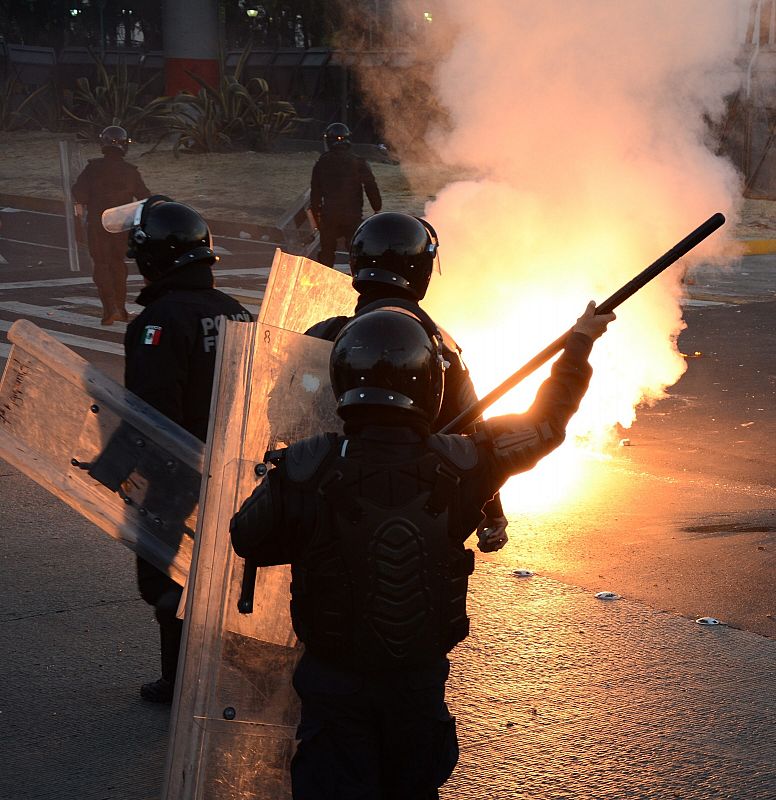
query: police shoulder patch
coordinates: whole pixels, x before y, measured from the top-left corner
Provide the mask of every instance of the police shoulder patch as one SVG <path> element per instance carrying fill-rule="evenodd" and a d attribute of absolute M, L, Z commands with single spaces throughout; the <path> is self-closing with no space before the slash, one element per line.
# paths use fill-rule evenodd
<path fill-rule="evenodd" d="M 144 329 L 142 339 L 142 343 L 145 345 L 159 345 L 162 333 L 162 327 L 157 325 L 147 325 Z"/>

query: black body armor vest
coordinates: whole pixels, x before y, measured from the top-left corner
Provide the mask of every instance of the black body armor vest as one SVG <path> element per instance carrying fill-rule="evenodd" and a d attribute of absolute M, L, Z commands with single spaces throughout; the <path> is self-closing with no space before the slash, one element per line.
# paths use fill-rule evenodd
<path fill-rule="evenodd" d="M 469 623 L 466 613 L 467 580 L 474 567 L 473 553 L 451 538 L 449 531 L 458 479 L 454 466 L 432 451 L 408 463 L 374 465 L 360 460 L 358 446 L 349 441 L 350 453 L 339 455 L 345 439 L 339 438 L 312 477 L 289 469 L 289 478 L 317 485 L 316 520 L 310 520 L 311 535 L 302 557 L 292 567 L 291 610 L 295 631 L 311 654 L 354 670 L 393 670 L 416 667 L 440 658 L 468 635 Z"/>

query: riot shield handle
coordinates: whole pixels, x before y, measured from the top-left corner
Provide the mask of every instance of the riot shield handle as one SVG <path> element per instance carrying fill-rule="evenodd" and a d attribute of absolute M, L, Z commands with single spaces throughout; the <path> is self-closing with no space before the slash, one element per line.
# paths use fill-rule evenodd
<path fill-rule="evenodd" d="M 253 559 L 245 559 L 241 590 L 241 593 L 237 605 L 239 613 L 244 614 L 249 614 L 253 613 L 254 607 L 254 596 L 258 565 Z"/>

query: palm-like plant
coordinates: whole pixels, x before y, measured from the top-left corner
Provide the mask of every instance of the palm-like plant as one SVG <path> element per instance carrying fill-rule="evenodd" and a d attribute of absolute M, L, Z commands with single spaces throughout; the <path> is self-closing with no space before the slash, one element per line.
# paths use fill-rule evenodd
<path fill-rule="evenodd" d="M 195 74 L 189 73 L 201 88 L 196 95 L 182 93 L 168 101 L 169 110 L 165 117 L 167 128 L 177 134 L 173 151 L 206 152 L 232 149 L 240 145 L 266 150 L 275 138 L 292 132 L 301 120 L 290 102 L 272 99 L 268 84 L 264 79 L 255 77 L 243 84 L 240 79 L 250 50 L 246 48 L 238 61 L 233 74 L 226 74 L 222 59 L 220 80 L 217 87 L 212 86 Z"/>
<path fill-rule="evenodd" d="M 56 104 L 51 97 L 54 93 L 51 84 L 41 86 L 25 95 L 25 88 L 16 78 L 8 77 L 0 86 L 0 130 L 9 131 L 31 125 L 37 128 L 42 127 L 54 130 L 58 116 L 55 108 Z"/>
<path fill-rule="evenodd" d="M 143 105 L 143 97 L 151 83 L 158 79 L 156 74 L 143 83 L 130 80 L 126 64 L 120 62 L 114 74 L 109 74 L 101 60 L 95 57 L 97 68 L 97 80 L 93 88 L 88 78 L 82 77 L 76 80 L 76 88 L 71 94 L 67 93 L 63 109 L 66 115 L 84 126 L 80 133 L 91 141 L 105 126 L 120 125 L 128 130 L 134 136 L 140 136 L 155 122 L 159 121 L 156 116 L 163 108 L 168 98 L 157 98 Z"/>

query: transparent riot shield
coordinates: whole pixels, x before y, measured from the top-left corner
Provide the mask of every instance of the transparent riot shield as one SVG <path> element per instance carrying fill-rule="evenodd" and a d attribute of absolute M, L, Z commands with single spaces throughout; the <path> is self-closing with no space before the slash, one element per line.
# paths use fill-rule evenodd
<path fill-rule="evenodd" d="M 0 385 L 0 456 L 116 539 L 132 549 L 183 585 L 191 562 L 204 448 L 201 442 L 27 320 L 17 320 L 7 334 L 12 346 Z"/>
<path fill-rule="evenodd" d="M 60 160 L 67 240 L 68 257 L 71 271 L 80 272 L 80 257 L 79 246 L 86 245 L 86 239 L 84 210 L 74 202 L 71 191 L 71 187 L 85 166 L 85 160 L 80 146 L 68 141 L 59 141 Z"/>
<path fill-rule="evenodd" d="M 290 622 L 289 603 L 290 568 L 283 566 L 259 569 L 255 584 L 254 609 L 249 615 L 237 612 L 245 565 L 230 549 L 229 523 L 233 514 L 262 478 L 266 450 L 324 431 L 340 430 L 327 373 L 331 343 L 259 323 L 252 326 L 228 323 L 222 328 L 210 433 L 206 455 L 200 515 L 188 590 L 183 660 L 177 679 L 164 793 L 165 800 L 279 800 L 289 796 L 289 768 L 298 716 L 298 702 L 290 680 L 300 652 Z"/>
<path fill-rule="evenodd" d="M 282 218 L 278 221 L 277 226 L 283 234 L 285 241 L 301 251 L 303 255 L 309 255 L 319 247 L 319 236 L 317 223 L 309 206 L 310 200 L 310 192 L 309 188 L 296 198 Z"/>
<path fill-rule="evenodd" d="M 293 256 L 277 248 L 259 315 L 259 322 L 287 330 L 302 333 L 316 323 L 332 316 L 351 315 L 357 300 L 357 294 L 351 284 L 351 277 L 302 256 Z"/>

